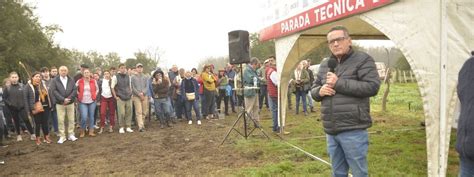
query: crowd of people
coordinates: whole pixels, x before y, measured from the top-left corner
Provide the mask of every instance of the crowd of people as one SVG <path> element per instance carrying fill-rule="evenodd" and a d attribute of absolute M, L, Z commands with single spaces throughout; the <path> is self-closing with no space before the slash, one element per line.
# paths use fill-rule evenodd
<path fill-rule="evenodd" d="M 258 58 L 252 58 L 250 62 L 241 68 L 236 65 L 229 64 L 218 71 L 212 64 L 204 65 L 201 73 L 195 68 L 187 71 L 174 65 L 167 71 L 157 68 L 149 74 L 143 72 L 143 65 L 139 63 L 135 67 L 127 68 L 124 64 L 104 70 L 97 68 L 92 69 L 83 63 L 74 76 L 69 75 L 69 69 L 65 66 L 47 68 L 43 67 L 37 72 L 29 74 L 28 78 L 21 79 L 16 71 L 11 72 L 8 77 L 3 80 L 3 85 L 0 89 L 0 105 L 1 115 L 0 145 L 4 147 L 3 138 L 14 138 L 18 141 L 23 141 L 25 134 L 38 145 L 45 143 L 52 143 L 51 133 L 57 136 L 57 144 L 62 144 L 67 141 L 73 142 L 86 136 L 94 137 L 105 132 L 112 133 L 117 130 L 120 134 L 146 131 L 146 120 L 156 119 L 162 129 L 172 126 L 179 121 L 185 121 L 189 124 L 202 125 L 202 119 L 217 119 L 221 116 L 227 116 L 242 109 L 245 103 L 246 110 L 254 120 L 259 121 L 262 108 L 271 109 L 274 123 L 273 131 L 278 132 L 277 115 L 277 88 L 279 82 L 276 73 L 276 57 L 270 56 L 262 64 Z M 294 81 L 300 82 L 299 75 Z M 239 89 L 243 86 L 250 89 Z M 79 129 L 77 138 L 76 129 Z M 304 80 L 305 84 L 310 81 Z"/>

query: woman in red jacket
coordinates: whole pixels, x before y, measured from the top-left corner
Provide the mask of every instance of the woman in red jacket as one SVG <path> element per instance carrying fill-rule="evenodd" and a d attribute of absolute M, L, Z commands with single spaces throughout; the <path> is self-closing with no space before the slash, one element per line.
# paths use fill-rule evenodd
<path fill-rule="evenodd" d="M 87 123 L 87 119 L 89 118 L 88 126 L 89 130 L 89 136 L 93 137 L 97 135 L 94 132 L 95 125 L 94 122 L 94 116 L 95 112 L 97 95 L 99 90 L 96 80 L 92 79 L 90 70 L 86 69 L 83 72 L 83 78 L 79 79 L 76 83 L 78 97 L 80 114 L 81 116 L 81 130 L 80 137 L 84 137 Z"/>

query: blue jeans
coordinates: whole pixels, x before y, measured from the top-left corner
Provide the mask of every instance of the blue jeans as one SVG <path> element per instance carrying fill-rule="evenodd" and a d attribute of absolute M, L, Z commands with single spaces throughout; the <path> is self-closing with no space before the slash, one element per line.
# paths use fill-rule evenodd
<path fill-rule="evenodd" d="M 367 130 L 353 130 L 340 133 L 336 135 L 331 135 L 327 134 L 327 141 L 328 151 L 331 161 L 333 173 L 332 174 L 333 177 L 347 177 L 349 169 L 350 168 L 354 177 L 368 177 L 368 168 L 367 157 L 369 141 L 368 140 L 368 134 Z"/>
<path fill-rule="evenodd" d="M 193 108 L 194 109 L 196 116 L 196 120 L 200 120 L 201 118 L 200 110 L 199 108 L 199 104 L 197 100 L 192 100 L 194 101 L 185 101 L 186 117 L 188 121 L 191 120 L 192 120 L 192 116 L 191 112 Z"/>
<path fill-rule="evenodd" d="M 267 85 L 262 85 L 260 86 L 259 101 L 259 107 L 260 111 L 262 109 L 264 104 L 265 104 L 268 109 L 269 107 L 269 103 L 268 105 L 269 99 L 267 92 Z M 264 101 L 265 99 L 265 103 Z"/>
<path fill-rule="evenodd" d="M 301 90 L 297 90 L 296 93 L 296 111 L 298 114 L 299 110 L 299 105 L 300 99 L 302 99 L 303 107 L 303 111 L 306 112 L 307 112 L 306 99 L 307 94 L 306 96 L 306 94 L 307 92 Z"/>
<path fill-rule="evenodd" d="M 91 129 L 95 128 L 94 116 L 95 112 L 96 104 L 95 102 L 87 104 L 81 103 L 79 103 L 79 108 L 81 119 L 81 128 L 84 129 L 86 128 L 87 122 L 88 117 L 89 119 L 89 126 L 88 124 L 89 129 Z"/>
<path fill-rule="evenodd" d="M 272 97 L 268 96 L 269 100 L 268 100 L 269 102 L 272 114 L 273 124 L 273 130 L 274 132 L 278 132 L 279 131 L 278 120 L 278 101 L 277 97 Z"/>
<path fill-rule="evenodd" d="M 460 166 L 459 177 L 473 177 L 474 175 L 474 160 L 468 159 L 467 157 L 461 156 L 460 157 Z"/>
<path fill-rule="evenodd" d="M 154 99 L 154 102 L 155 112 L 157 116 L 160 120 L 160 123 L 164 124 L 165 123 L 170 120 L 171 112 L 171 104 L 168 98 L 161 98 L 159 99 Z"/>
<path fill-rule="evenodd" d="M 308 92 L 306 95 L 307 95 L 306 99 L 307 99 L 308 106 L 311 108 L 315 107 L 313 105 L 313 100 L 311 95 L 312 94 Z"/>
<path fill-rule="evenodd" d="M 174 101 L 175 112 L 175 116 L 176 114 L 177 118 L 181 119 L 184 114 L 186 117 L 185 110 L 185 101 L 179 98 Z M 180 97 L 179 95 L 178 97 Z"/>

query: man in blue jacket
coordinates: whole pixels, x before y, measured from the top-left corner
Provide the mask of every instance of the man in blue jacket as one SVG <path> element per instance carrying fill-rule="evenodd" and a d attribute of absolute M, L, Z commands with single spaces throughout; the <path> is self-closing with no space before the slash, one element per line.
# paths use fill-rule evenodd
<path fill-rule="evenodd" d="M 459 73 L 457 91 L 458 97 L 460 101 L 461 105 L 461 111 L 458 123 L 456 149 L 458 151 L 460 159 L 460 170 L 459 177 L 474 177 L 474 50 L 471 53 L 472 56 L 464 63 Z"/>

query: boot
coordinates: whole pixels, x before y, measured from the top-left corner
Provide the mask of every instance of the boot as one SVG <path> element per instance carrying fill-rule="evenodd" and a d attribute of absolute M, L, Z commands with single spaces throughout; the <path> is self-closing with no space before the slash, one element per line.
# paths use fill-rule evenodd
<path fill-rule="evenodd" d="M 41 145 L 41 138 L 40 137 L 36 137 L 36 145 Z"/>
<path fill-rule="evenodd" d="M 48 144 L 50 144 L 52 142 L 49 135 L 46 135 L 44 139 L 44 142 Z"/>
<path fill-rule="evenodd" d="M 102 134 L 104 130 L 104 127 L 101 127 L 98 133 L 98 134 Z"/>
<path fill-rule="evenodd" d="M 172 127 L 170 123 L 170 121 L 166 121 L 166 126 L 168 127 Z"/>
<path fill-rule="evenodd" d="M 80 138 L 86 137 L 85 136 L 85 131 L 86 130 L 82 129 L 80 131 Z"/>
<path fill-rule="evenodd" d="M 89 136 L 91 137 L 95 137 L 96 135 L 94 132 L 94 128 L 90 128 L 92 129 L 89 129 Z"/>
<path fill-rule="evenodd" d="M 111 126 L 109 126 L 109 133 L 113 133 L 113 127 Z"/>

